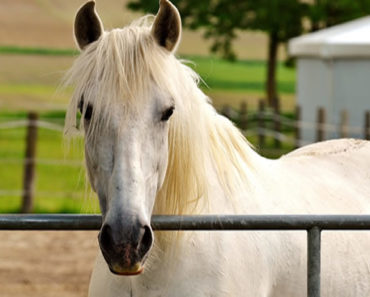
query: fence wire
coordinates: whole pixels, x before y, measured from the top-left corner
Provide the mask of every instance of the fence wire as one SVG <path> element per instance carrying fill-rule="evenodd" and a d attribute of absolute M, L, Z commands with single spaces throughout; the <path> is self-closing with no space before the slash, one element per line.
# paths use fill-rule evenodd
<path fill-rule="evenodd" d="M 248 122 L 248 128 L 241 131 L 247 138 L 254 137 L 267 137 L 288 145 L 293 148 L 309 144 L 311 143 L 297 138 L 296 129 L 304 129 L 315 130 L 319 129 L 325 133 L 337 133 L 340 129 L 340 126 L 328 123 L 316 123 L 301 121 L 297 121 L 293 119 L 269 110 L 265 111 L 240 113 L 229 107 L 227 116 L 232 120 L 243 120 Z M 59 133 L 63 133 L 63 118 L 43 120 L 30 120 L 24 119 L 14 120 L 14 118 L 9 117 L 0 119 L 0 130 L 8 130 L 32 126 Z M 24 165 L 32 163 L 39 165 L 63 166 L 76 167 L 83 167 L 83 161 L 43 158 L 32 158 L 0 157 L 0 164 L 9 164 Z M 355 127 L 346 125 L 344 128 L 347 134 L 354 133 L 360 134 L 363 133 L 370 135 L 370 127 L 367 132 L 363 127 Z M 11 193 L 22 193 L 22 191 L 11 189 L 0 189 L 0 196 L 5 196 Z M 284 152 L 276 146 L 275 148 L 268 148 L 273 155 Z M 270 124 L 262 127 L 258 126 L 258 121 L 270 122 Z M 268 126 L 273 126 L 277 121 L 280 126 L 279 131 Z M 283 133 L 287 129 L 291 129 L 291 133 Z M 258 146 L 263 149 L 263 143 Z M 256 124 L 250 125 L 251 122 L 255 122 Z"/>

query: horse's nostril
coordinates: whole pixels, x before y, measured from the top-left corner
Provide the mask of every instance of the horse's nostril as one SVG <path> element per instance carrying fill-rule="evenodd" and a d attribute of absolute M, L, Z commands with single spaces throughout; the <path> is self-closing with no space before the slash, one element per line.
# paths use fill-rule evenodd
<path fill-rule="evenodd" d="M 146 226 L 142 227 L 144 228 L 144 233 L 142 238 L 141 239 L 139 251 L 140 255 L 143 256 L 148 252 L 152 245 L 153 241 L 153 233 L 150 227 L 146 225 Z"/>
<path fill-rule="evenodd" d="M 134 226 L 133 225 L 127 226 L 120 226 L 120 228 L 116 230 L 114 228 L 115 225 L 109 225 L 108 223 L 104 223 L 101 230 L 99 234 L 99 243 L 102 250 L 103 254 L 108 260 L 112 258 L 120 258 L 125 255 L 130 255 L 131 260 L 135 260 L 141 259 L 147 254 L 151 247 L 153 243 L 153 233 L 150 227 L 151 226 L 138 224 Z"/>
<path fill-rule="evenodd" d="M 113 245 L 112 229 L 109 224 L 104 224 L 100 232 L 99 237 L 100 243 L 103 248 L 107 248 Z"/>

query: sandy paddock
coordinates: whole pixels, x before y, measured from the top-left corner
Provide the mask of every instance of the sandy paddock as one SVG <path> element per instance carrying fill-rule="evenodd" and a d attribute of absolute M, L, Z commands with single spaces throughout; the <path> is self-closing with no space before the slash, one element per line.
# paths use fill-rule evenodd
<path fill-rule="evenodd" d="M 88 284 L 98 247 L 97 238 L 97 232 L 85 231 L 58 231 L 54 232 L 44 231 L 0 231 L 0 296 L 3 297 L 57 297 L 61 296 L 76 297 L 80 297 L 87 296 Z"/>

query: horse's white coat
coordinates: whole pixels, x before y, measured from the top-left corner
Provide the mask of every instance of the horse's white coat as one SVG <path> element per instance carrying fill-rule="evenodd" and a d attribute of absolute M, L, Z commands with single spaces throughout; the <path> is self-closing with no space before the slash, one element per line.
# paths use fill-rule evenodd
<path fill-rule="evenodd" d="M 275 297 L 306 296 L 306 234 L 302 232 L 191 232 L 186 234 L 177 242 L 172 243 L 176 250 L 174 254 L 162 252 L 159 247 L 155 246 L 147 269 L 141 276 L 125 278 L 114 276 L 107 269 L 104 260 L 99 255 L 91 281 L 90 291 L 92 296 L 132 296 L 235 296 L 248 297 L 258 296 Z M 246 214 L 301 214 L 305 213 L 326 214 L 362 214 L 369 213 L 369 143 L 355 140 L 328 141 L 311 147 L 313 153 L 295 152 L 276 161 L 260 160 L 259 167 L 259 174 L 255 177 L 253 189 L 233 199 Z M 370 237 L 368 232 L 322 232 L 322 297 L 370 296 Z M 214 184 L 208 197 L 217 198 L 218 210 L 212 202 L 213 213 L 232 213 L 232 208 L 228 203 L 220 204 L 222 189 Z M 248 209 L 248 202 L 252 200 L 253 209 Z M 320 149 L 329 151 L 320 155 Z M 341 152 L 335 152 L 339 146 Z M 348 152 L 344 150 L 353 146 Z"/>
<path fill-rule="evenodd" d="M 233 214 L 365 214 L 370 212 L 370 143 L 353 139 L 330 141 L 305 147 L 276 160 L 268 160 L 256 154 L 233 125 L 226 119 L 216 114 L 204 95 L 197 87 L 193 73 L 163 49 L 159 48 L 150 37 L 150 26 L 105 32 L 101 39 L 87 47 L 71 71 L 72 80 L 79 78 L 67 119 L 66 131 L 77 124 L 73 119 L 81 93 L 94 107 L 93 118 L 109 116 L 109 121 L 97 121 L 84 129 L 91 129 L 86 140 L 86 161 L 92 186 L 99 195 L 107 199 L 107 217 L 122 206 L 148 218 L 153 213 Z M 161 296 L 166 297 L 231 297 L 306 297 L 306 234 L 302 232 L 187 232 L 180 236 L 168 236 L 159 232 L 142 275 L 126 277 L 113 275 L 99 252 L 90 285 L 89 297 Z M 349 297 L 370 296 L 370 232 L 324 232 L 322 236 L 322 297 Z M 126 71 L 126 87 L 130 87 L 128 74 L 133 74 L 142 78 L 141 86 L 147 86 L 139 100 L 117 98 L 120 86 L 115 90 L 106 89 L 104 75 L 115 82 L 114 71 Z M 176 109 L 169 123 L 154 124 L 159 111 L 175 102 Z M 130 52 L 140 51 L 131 65 L 122 49 Z M 201 193 L 196 203 L 184 194 Z M 150 58 L 154 58 L 150 67 L 136 69 Z M 103 70 L 98 61 L 103 59 L 110 61 Z M 134 42 L 144 43 L 146 52 Z M 108 56 L 109 46 L 114 48 L 113 54 Z M 125 201 L 120 198 L 120 191 L 124 191 Z M 127 41 L 131 43 L 125 47 L 118 45 Z M 137 86 L 126 91 L 132 95 Z M 167 173 L 161 171 L 168 163 Z M 159 169 L 152 165 L 159 161 Z M 158 193 L 157 185 L 163 185 Z M 188 189 L 192 185 L 198 189 Z M 151 82 L 145 82 L 151 76 Z"/>

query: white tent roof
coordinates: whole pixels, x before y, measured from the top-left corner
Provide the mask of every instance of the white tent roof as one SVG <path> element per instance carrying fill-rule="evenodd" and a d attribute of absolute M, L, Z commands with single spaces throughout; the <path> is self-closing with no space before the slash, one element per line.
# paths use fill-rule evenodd
<path fill-rule="evenodd" d="M 356 20 L 335 26 L 312 33 L 291 39 L 288 46 L 290 56 L 306 56 L 327 58 L 348 57 L 370 57 L 370 15 Z"/>

